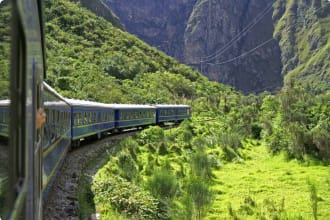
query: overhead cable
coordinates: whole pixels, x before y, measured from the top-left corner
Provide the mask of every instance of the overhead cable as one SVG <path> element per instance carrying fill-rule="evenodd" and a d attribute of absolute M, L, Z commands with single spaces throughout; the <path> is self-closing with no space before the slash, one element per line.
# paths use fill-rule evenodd
<path fill-rule="evenodd" d="M 222 54 L 229 49 L 232 44 L 239 40 L 249 31 L 257 24 L 261 21 L 263 17 L 267 14 L 272 7 L 272 4 L 274 3 L 270 3 L 262 12 L 258 14 L 256 18 L 250 23 L 241 31 L 236 35 L 226 44 L 221 48 L 212 54 L 205 57 L 202 57 L 202 62 L 207 62 L 214 59 Z"/>
<path fill-rule="evenodd" d="M 230 59 L 223 61 L 219 63 L 205 63 L 208 65 L 221 65 L 229 63 L 234 61 L 240 58 L 248 55 L 256 50 L 261 47 L 265 45 L 275 39 L 273 38 L 271 38 L 267 40 L 260 44 L 254 48 L 248 51 L 243 53 L 240 55 Z"/>

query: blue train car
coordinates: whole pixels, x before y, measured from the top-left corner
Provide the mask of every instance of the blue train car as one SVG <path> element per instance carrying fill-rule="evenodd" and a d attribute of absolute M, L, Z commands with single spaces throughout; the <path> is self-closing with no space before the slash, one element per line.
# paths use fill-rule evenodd
<path fill-rule="evenodd" d="M 43 96 L 44 104 L 44 108 L 47 116 L 43 131 L 44 132 L 42 145 L 43 147 L 43 173 L 42 182 L 43 190 L 45 190 L 49 184 L 58 169 L 60 165 L 64 160 L 66 154 L 70 147 L 71 141 L 71 109 L 69 105 L 65 100 L 65 99 L 55 92 L 51 87 L 44 83 L 44 91 Z"/>
<path fill-rule="evenodd" d="M 112 106 L 115 110 L 115 119 L 116 123 L 115 126 L 118 131 L 125 129 L 137 127 L 147 127 L 145 126 L 156 124 L 156 110 L 154 106 L 146 105 L 123 104 L 112 104 Z"/>
<path fill-rule="evenodd" d="M 113 130 L 115 127 L 115 112 L 112 106 L 113 105 L 101 103 L 88 101 L 71 99 L 67 99 L 67 100 L 71 106 L 71 116 L 72 126 L 71 130 L 72 146 L 76 147 L 80 145 L 80 140 L 84 138 L 95 136 L 100 139 L 102 135 L 105 132 Z"/>
<path fill-rule="evenodd" d="M 156 123 L 158 124 L 162 124 L 166 122 L 173 122 L 178 123 L 184 120 L 185 119 L 190 117 L 190 106 L 186 105 L 154 105 L 156 108 Z"/>
<path fill-rule="evenodd" d="M 9 130 L 9 109 L 10 101 L 8 100 L 0 100 L 0 137 L 8 138 Z"/>

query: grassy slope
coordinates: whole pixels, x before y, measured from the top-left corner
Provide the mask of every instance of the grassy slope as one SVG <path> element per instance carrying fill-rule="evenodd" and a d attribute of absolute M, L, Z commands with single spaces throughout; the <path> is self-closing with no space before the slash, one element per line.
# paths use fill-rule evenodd
<path fill-rule="evenodd" d="M 228 210 L 228 204 L 230 203 L 239 216 L 243 212 L 238 211 L 245 198 L 250 197 L 258 204 L 259 210 L 265 211 L 266 207 L 263 203 L 265 199 L 269 199 L 275 202 L 278 209 L 281 205 L 284 198 L 284 208 L 288 214 L 294 220 L 299 214 L 305 219 L 313 219 L 310 197 L 310 192 L 308 183 L 308 179 L 315 184 L 319 199 L 318 208 L 319 206 L 318 215 L 319 219 L 328 219 L 330 207 L 330 172 L 329 167 L 318 165 L 312 165 L 308 166 L 301 164 L 294 160 L 288 162 L 283 155 L 278 155 L 271 157 L 264 146 L 258 146 L 252 147 L 251 145 L 243 151 L 252 159 L 247 160 L 243 163 L 231 163 L 227 164 L 220 170 L 214 172 L 217 178 L 217 183 L 214 187 L 216 197 L 213 206 L 209 212 L 207 219 L 219 219 L 219 215 L 222 219 L 229 217 Z M 256 215 L 249 216 L 245 215 L 242 219 L 256 219 Z"/>

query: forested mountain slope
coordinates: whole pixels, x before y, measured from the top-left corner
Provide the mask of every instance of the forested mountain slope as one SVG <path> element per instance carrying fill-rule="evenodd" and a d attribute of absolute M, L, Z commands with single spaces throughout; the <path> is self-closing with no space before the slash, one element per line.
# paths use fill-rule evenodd
<path fill-rule="evenodd" d="M 315 0 L 309 1 L 293 0 L 287 1 L 281 0 L 277 0 L 274 6 L 274 18 L 276 27 L 274 35 L 279 41 L 282 53 L 281 57 L 283 65 L 282 74 L 286 76 L 285 79 L 286 85 L 293 82 L 300 83 L 310 90 L 317 93 L 326 91 L 330 89 L 330 2 L 326 0 Z"/>
<path fill-rule="evenodd" d="M 73 3 L 68 0 L 46 0 L 45 15 L 47 21 L 45 29 L 46 35 L 47 67 L 47 81 L 56 89 L 66 96 L 105 102 L 140 103 L 164 103 L 183 102 L 194 97 L 198 97 L 202 94 L 208 94 L 212 91 L 230 90 L 216 83 L 212 83 L 192 68 L 182 64 L 140 40 L 136 37 L 115 27 L 110 23 L 82 7 L 77 3 Z M 217 88 L 212 90 L 208 86 Z"/>
<path fill-rule="evenodd" d="M 94 1 L 86 0 L 70 0 L 73 2 L 80 2 L 81 5 L 86 8 L 98 15 L 104 18 L 108 21 L 111 22 L 114 27 L 119 27 L 117 28 L 123 29 L 123 27 L 120 21 L 116 15 L 104 4 L 102 0 L 92 0 Z"/>

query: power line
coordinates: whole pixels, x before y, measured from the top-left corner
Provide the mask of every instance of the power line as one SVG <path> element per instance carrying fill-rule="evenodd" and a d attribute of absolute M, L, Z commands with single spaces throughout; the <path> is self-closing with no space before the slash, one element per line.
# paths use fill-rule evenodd
<path fill-rule="evenodd" d="M 221 65 L 229 63 L 234 61 L 240 58 L 248 55 L 256 50 L 261 47 L 265 45 L 275 39 L 273 38 L 271 38 L 267 40 L 250 50 L 241 54 L 241 55 L 235 57 L 221 62 L 219 63 L 205 63 L 208 65 L 213 65 L 211 66 L 217 65 Z"/>
<path fill-rule="evenodd" d="M 250 23 L 241 31 L 236 35 L 226 44 L 221 48 L 212 54 L 205 57 L 202 58 L 204 58 L 203 62 L 207 62 L 219 56 L 229 49 L 232 44 L 239 40 L 245 35 L 247 34 L 247 32 L 251 30 L 255 25 L 259 23 L 262 19 L 269 11 L 272 7 L 273 2 L 265 7 L 262 12 L 258 14 L 254 20 Z"/>
<path fill-rule="evenodd" d="M 203 63 L 214 66 L 215 65 L 221 65 L 229 63 L 234 61 L 249 54 L 273 40 L 275 39 L 271 38 L 265 41 L 254 48 L 240 55 L 230 59 L 223 61 L 219 63 L 206 63 L 206 62 L 214 59 L 224 53 L 234 42 L 239 40 L 241 38 L 253 27 L 267 14 L 269 9 L 273 7 L 271 2 L 261 13 L 259 13 L 252 23 L 248 24 L 248 26 L 246 27 L 229 42 L 227 44 L 217 51 L 210 55 L 205 57 L 201 57 L 200 63 L 201 67 Z M 330 0 L 328 0 L 328 1 L 325 5 L 318 8 L 313 11 L 313 13 L 317 12 L 319 10 L 324 7 L 328 6 L 330 2 Z M 208 58 L 204 61 L 203 58 Z M 287 27 L 286 30 L 291 28 Z M 196 63 L 194 64 L 199 64 L 197 63 Z M 202 68 L 201 71 L 203 71 Z"/>

